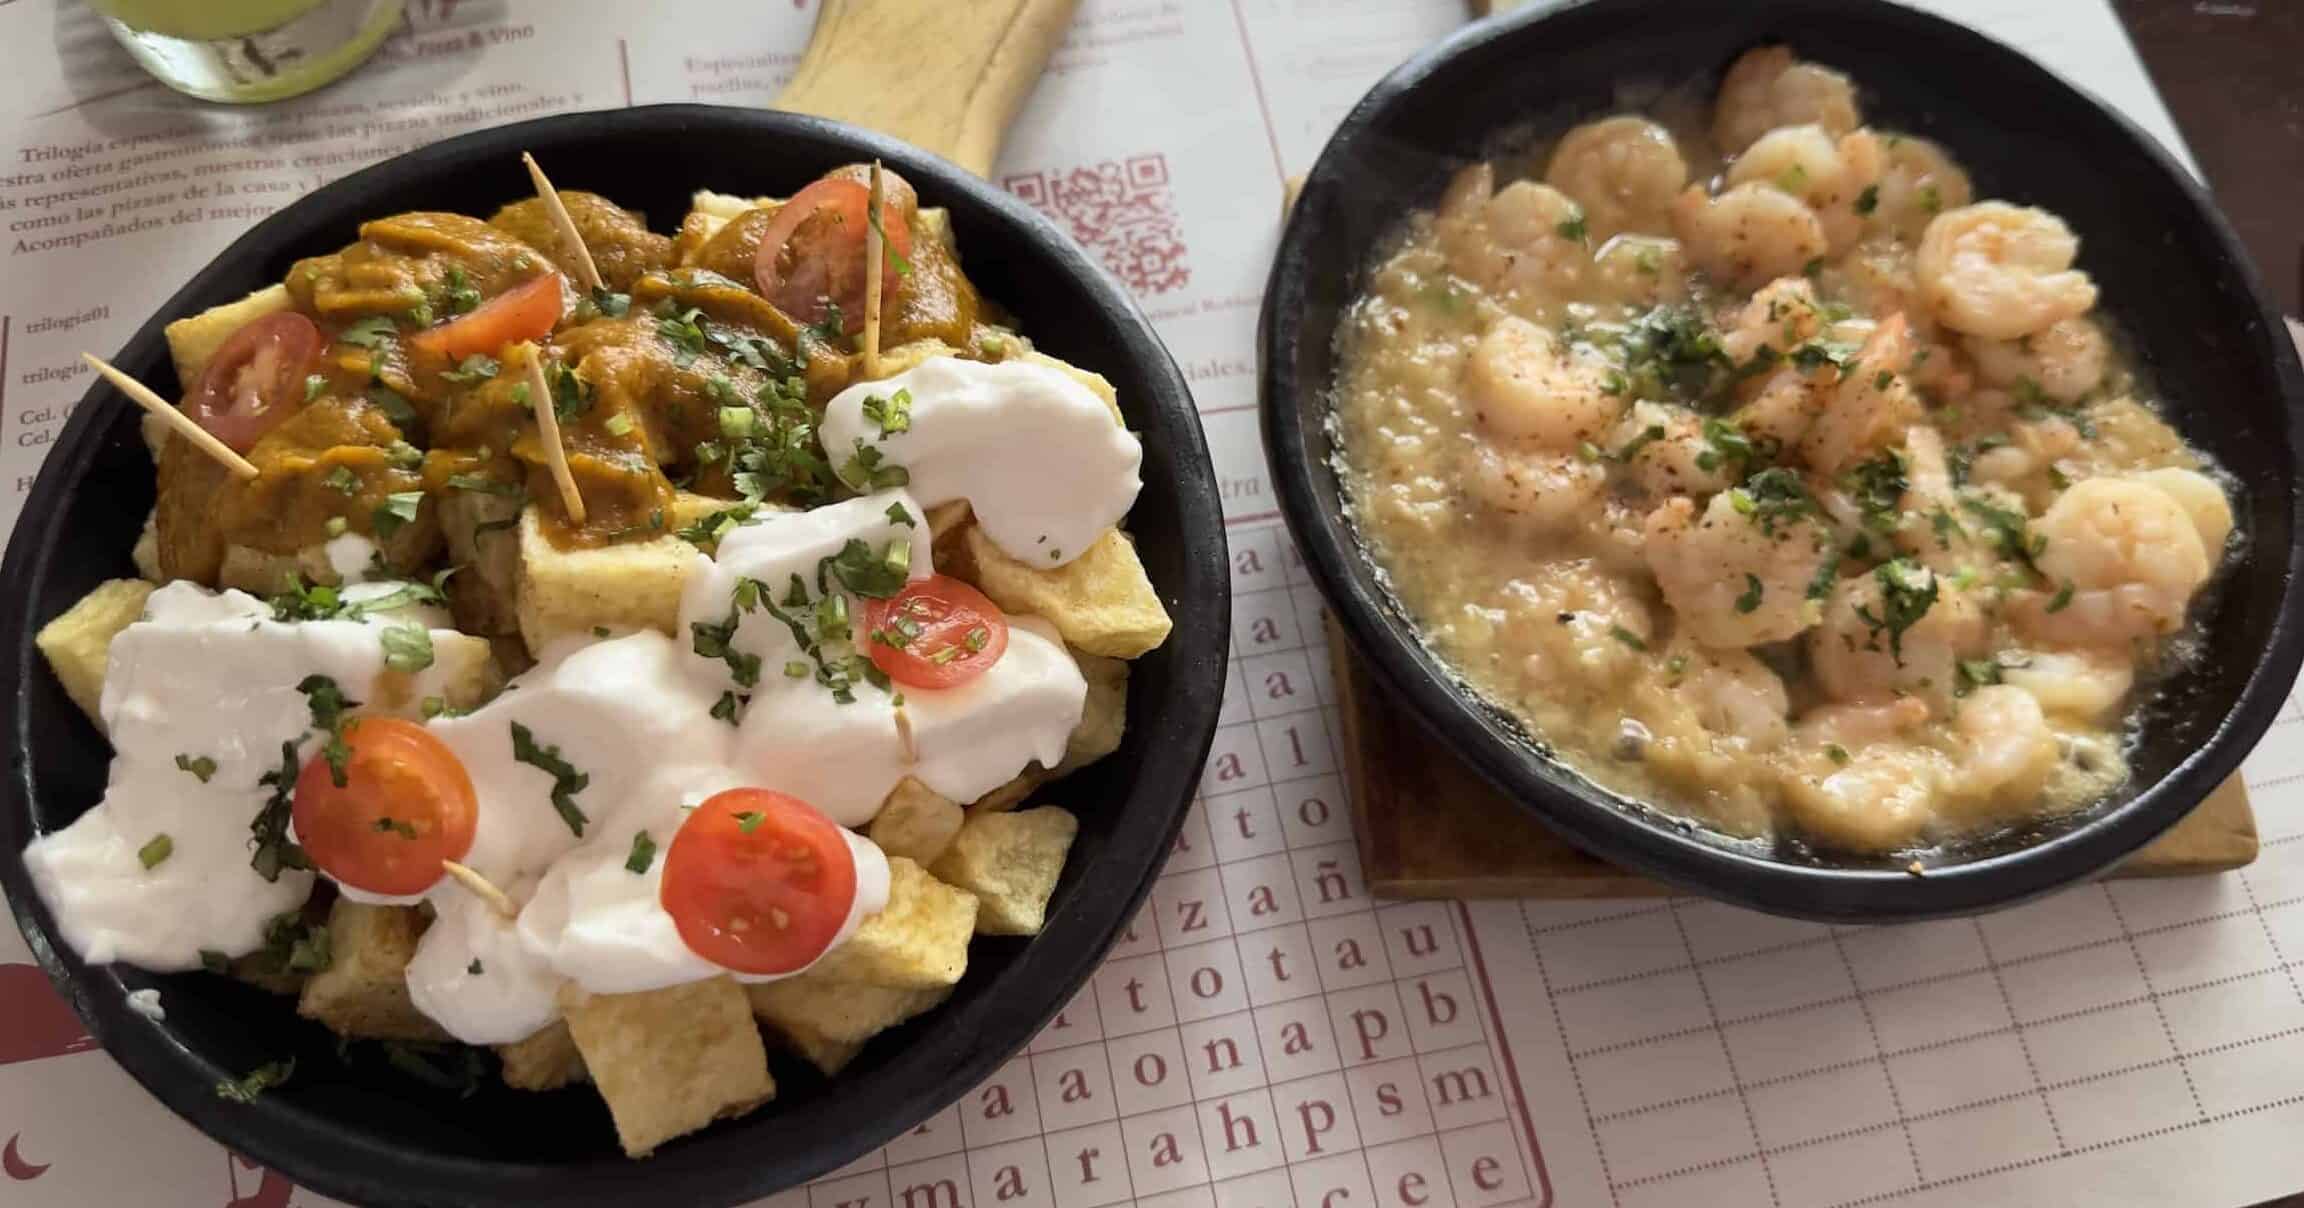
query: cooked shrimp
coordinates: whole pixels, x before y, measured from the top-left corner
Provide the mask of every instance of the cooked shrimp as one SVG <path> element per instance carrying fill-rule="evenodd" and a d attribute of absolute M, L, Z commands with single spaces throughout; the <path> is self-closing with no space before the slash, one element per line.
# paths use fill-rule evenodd
<path fill-rule="evenodd" d="M 1740 288 L 1751 288 L 1779 277 L 1795 274 L 1829 250 L 1824 230 L 1816 215 L 1800 200 L 1764 184 L 1743 184 L 1712 198 L 1699 186 L 1691 186 L 1675 201 L 1672 212 L 1673 229 L 1697 267 L 1715 280 Z"/>
<path fill-rule="evenodd" d="M 2013 601 L 2016 620 L 2034 639 L 2057 645 L 2121 646 L 2135 639 L 2170 633 L 2180 627 L 2192 596 L 2206 580 L 2212 567 L 2191 514 L 2163 489 L 2143 482 L 2110 477 L 2083 480 L 2061 494 L 2032 528 L 2045 543 L 2034 563 L 2055 588 L 2050 592 L 2027 592 Z"/>
<path fill-rule="evenodd" d="M 1904 696 L 1943 704 L 1957 686 L 1958 662 L 1981 652 L 1989 636 L 1989 623 L 1972 595 L 1926 567 L 1905 559 L 1837 582 L 1823 607 L 1821 624 L 1807 636 L 1810 661 L 1822 688 L 1833 701 L 1874 704 Z"/>
<path fill-rule="evenodd" d="M 1726 176 L 1731 185 L 1767 184 L 1803 201 L 1821 222 L 1830 250 L 1837 252 L 1854 245 L 1864 232 L 1866 197 L 1879 181 L 1885 160 L 1878 138 L 1869 130 L 1856 130 L 1835 138 L 1820 125 L 1782 127 L 1766 133 L 1733 161 Z M 1869 200 L 1876 205 L 1876 191 Z"/>
<path fill-rule="evenodd" d="M 1963 342 L 1980 378 L 1991 386 L 2028 392 L 2033 389 L 2059 403 L 2074 403 L 2104 383 L 2110 353 L 2109 342 L 2095 323 L 2083 317 L 2064 318 L 2022 340 L 1993 340 L 1971 336 Z"/>
<path fill-rule="evenodd" d="M 2043 710 L 2087 724 L 2101 724 L 2114 716 L 2134 683 L 2134 669 L 2124 655 L 2106 652 L 2020 651 L 2003 655 L 1998 661 L 2001 680 L 2032 695 Z"/>
<path fill-rule="evenodd" d="M 1584 442 L 1598 440 L 1615 419 L 1622 404 L 1605 392 L 1605 367 L 1598 354 L 1564 345 L 1551 331 L 1513 315 L 1494 322 L 1479 341 L 1465 365 L 1465 387 L 1478 424 L 1506 440 L 1517 440 L 1558 453 L 1573 453 Z"/>
<path fill-rule="evenodd" d="M 1899 501 L 1893 539 L 1897 549 L 1934 570 L 1949 575 L 1996 560 L 1997 556 L 1965 521 L 1940 432 L 1925 424 L 1907 428 L 1898 460 L 1904 471 L 1906 486 Z"/>
<path fill-rule="evenodd" d="M 1706 438 L 1704 419 L 1689 409 L 1644 401 L 1636 403 L 1612 432 L 1606 450 L 1620 457 L 1628 449 L 1632 455 L 1623 461 L 1635 484 L 1654 498 L 1679 494 L 1707 495 L 1731 486 L 1730 465 Z"/>
<path fill-rule="evenodd" d="M 1673 199 L 1688 182 L 1688 169 L 1670 133 L 1656 123 L 1639 117 L 1619 116 L 1588 123 L 1569 132 L 1553 152 L 1544 180 L 1580 204 L 1595 243 L 1622 232 L 1659 233 L 1667 229 L 1667 214 Z"/>
<path fill-rule="evenodd" d="M 1738 154 L 1770 131 L 1785 126 L 1815 123 L 1835 135 L 1855 129 L 1862 122 L 1852 81 L 1840 72 L 1796 59 L 1788 48 L 1768 45 L 1746 52 L 1729 68 L 1718 95 L 1713 131 L 1715 141 L 1723 154 Z"/>
<path fill-rule="evenodd" d="M 1796 447 L 1809 430 L 1823 406 L 1823 393 L 1809 375 L 1792 368 L 1781 368 L 1767 375 L 1756 392 L 1732 415 L 1732 421 L 1750 436 L 1767 438 L 1786 448 Z"/>
<path fill-rule="evenodd" d="M 1769 750 L 1781 745 L 1789 737 L 1787 690 L 1775 672 L 1748 651 L 1712 650 L 1688 641 L 1676 641 L 1666 652 L 1666 666 L 1672 668 L 1670 685 L 1673 695 L 1692 704 L 1698 725 L 1713 735 L 1735 741 L 1752 750 Z"/>
<path fill-rule="evenodd" d="M 2139 473 L 2135 478 L 2165 492 L 2191 517 L 2205 553 L 2212 564 L 2220 559 L 2234 525 L 2231 503 L 2224 490 L 2215 480 L 2197 471 L 2172 466 Z"/>
<path fill-rule="evenodd" d="M 2042 331 L 2058 321 L 2083 314 L 2094 307 L 2098 291 L 2086 273 L 2071 268 L 2079 242 L 2062 220 L 2047 211 L 1987 201 L 1942 213 L 1927 226 L 1916 255 L 1916 276 L 1937 320 L 1964 333 L 2009 341 Z"/>
<path fill-rule="evenodd" d="M 1876 227 L 1894 232 L 1907 241 L 1918 242 L 1929 223 L 1939 214 L 1969 205 L 1974 195 L 1968 175 L 1940 146 L 1926 139 L 1900 134 L 1883 135 L 1884 167 L 1877 184 L 1870 221 Z"/>
<path fill-rule="evenodd" d="M 1824 529 L 1804 514 L 1747 513 L 1738 507 L 1739 491 L 1725 491 L 1713 496 L 1700 515 L 1693 501 L 1677 496 L 1651 512 L 1645 527 L 1648 566 L 1689 637 L 1709 647 L 1737 648 L 1794 637 L 1814 624 L 1815 609 L 1805 595 L 1830 551 Z"/>
<path fill-rule="evenodd" d="M 1594 257 L 1594 274 L 1590 282 L 1600 297 L 1622 304 L 1646 307 L 1683 300 L 1688 292 L 1686 259 L 1676 239 L 1619 233 L 1602 245 Z"/>
<path fill-rule="evenodd" d="M 1912 338 L 1904 317 L 1897 313 L 1882 321 L 1829 393 L 1822 411 L 1800 442 L 1800 454 L 1813 469 L 1825 474 L 1837 474 L 1894 440 L 1922 411 L 1904 375 L 1912 358 Z"/>
<path fill-rule="evenodd" d="M 1924 746 L 1891 744 L 1857 753 L 1836 746 L 1787 763 L 1779 780 L 1790 823 L 1821 847 L 1862 852 L 1885 852 L 1914 846 L 1926 836 L 1938 817 L 1936 801 L 1941 787 L 1954 775 L 1953 764 L 1940 753 Z"/>
<path fill-rule="evenodd" d="M 1957 796 L 1976 802 L 2003 805 L 2029 801 L 2039 797 L 2058 761 L 2058 745 L 2037 699 L 2021 688 L 2002 684 L 1980 687 L 1960 703 L 1954 725 L 1961 740 L 1959 773 L 1948 786 Z"/>
<path fill-rule="evenodd" d="M 1741 366 L 1749 361 L 1765 346 L 1780 354 L 1814 337 L 1821 329 L 1824 319 L 1811 281 L 1803 276 L 1788 276 L 1772 281 L 1760 289 L 1740 308 L 1719 342 L 1730 362 Z"/>
<path fill-rule="evenodd" d="M 1998 391 L 1980 391 L 1971 397 L 1970 408 L 1983 417 L 1999 416 L 1997 423 L 2006 427 L 2006 443 L 1977 454 L 1969 470 L 1973 481 L 2005 487 L 2022 495 L 2029 504 L 2044 505 L 2052 500 L 2056 489 L 2047 470 L 2081 450 L 2083 440 L 2076 425 L 2062 415 L 2040 414 L 2025 418 L 2008 418 L 2024 414 L 2008 396 Z"/>
<path fill-rule="evenodd" d="M 1518 292 L 1540 309 L 1572 291 L 1591 268 L 1590 248 L 1583 236 L 1581 208 L 1550 186 L 1519 180 L 1492 194 L 1493 171 L 1484 164 L 1461 171 L 1446 190 L 1434 229 L 1452 272 L 1483 288 L 1500 293 Z"/>
<path fill-rule="evenodd" d="M 1559 534 L 1573 531 L 1584 523 L 1606 488 L 1605 469 L 1568 454 L 1474 441 L 1466 446 L 1461 473 L 1467 495 L 1485 513 L 1520 535 Z"/>

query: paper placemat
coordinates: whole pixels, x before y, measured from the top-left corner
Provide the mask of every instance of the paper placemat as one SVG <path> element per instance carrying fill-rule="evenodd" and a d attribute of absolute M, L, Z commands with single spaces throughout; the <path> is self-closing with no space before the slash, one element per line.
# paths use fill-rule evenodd
<path fill-rule="evenodd" d="M 2304 1186 L 2304 988 L 2304 759 L 2294 706 L 2247 769 L 2265 827 L 2265 857 L 2243 874 L 2194 882 L 2093 886 L 1986 920 L 1863 932 L 1784 923 L 1701 902 L 1380 904 L 1362 886 L 1336 763 L 1338 734 L 1315 595 L 1279 526 L 1255 430 L 1253 326 L 1284 178 L 1305 171 L 1335 120 L 1382 71 L 1464 19 L 1459 0 L 1088 0 L 997 168 L 997 181 L 1061 221 L 1137 292 L 1192 381 L 1221 475 L 1233 546 L 1235 666 L 1203 792 L 1152 900 L 1095 980 L 1027 1051 L 930 1123 L 827 1179 L 765 1202 L 792 1208 L 1084 1208 L 1113 1203 L 1412 1208 L 1514 1204 L 2242 1204 Z M 87 384 L 75 353 L 114 347 L 181 281 L 251 222 L 325 180 L 441 136 L 538 114 L 664 100 L 759 104 L 773 97 L 807 37 L 812 7 L 711 0 L 643 7 L 600 0 L 410 0 L 411 29 L 348 83 L 295 102 L 243 112 L 181 102 L 139 74 L 79 4 L 33 0 L 0 6 L 15 85 L 0 103 L 0 221 L 7 222 L 0 332 L 0 514 L 10 525 L 43 453 Z M 227 1154 L 150 1100 L 84 1037 L 11 930 L 0 949 L 0 1204 L 276 1207 L 330 1202 Z M 1940 0 L 1932 6 L 2020 44 L 2177 146 L 2173 127 L 2103 0 Z"/>

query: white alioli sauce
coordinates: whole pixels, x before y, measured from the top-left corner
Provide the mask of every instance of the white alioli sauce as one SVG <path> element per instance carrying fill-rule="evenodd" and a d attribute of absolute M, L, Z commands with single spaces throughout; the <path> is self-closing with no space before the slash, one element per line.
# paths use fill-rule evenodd
<path fill-rule="evenodd" d="M 925 507 L 965 498 L 988 538 L 1009 556 L 1036 566 L 1061 566 L 1076 558 L 1128 513 L 1140 489 L 1141 445 L 1093 390 L 1060 370 L 1024 361 L 989 363 L 939 356 L 891 377 L 851 386 L 830 399 L 818 429 L 832 462 L 840 465 L 860 441 L 908 473 L 908 493 Z M 888 407 L 898 406 L 908 421 L 889 422 Z M 866 403 L 877 398 L 881 419 L 866 414 Z M 909 403 L 890 404 L 901 392 Z"/>
<path fill-rule="evenodd" d="M 1084 710 L 1086 682 L 1053 627 L 1035 618 L 1012 616 L 1006 653 L 985 672 L 956 688 L 928 690 L 854 680 L 844 704 L 815 670 L 865 654 L 867 601 L 846 589 L 827 561 L 859 541 L 885 566 L 895 542 L 908 546 L 908 581 L 934 573 L 922 504 L 899 489 L 804 512 L 765 512 L 724 536 L 716 557 L 697 556 L 683 596 L 678 641 L 651 630 L 558 643 L 483 708 L 425 723 L 465 766 L 480 811 L 466 864 L 507 894 L 516 918 L 449 877 L 419 895 L 389 897 L 338 886 L 353 901 L 429 905 L 436 914 L 406 972 L 414 1005 L 466 1044 L 516 1043 L 558 1018 L 565 983 L 596 993 L 638 992 L 731 973 L 689 950 L 660 900 L 666 855 L 689 811 L 713 793 L 739 785 L 775 789 L 805 800 L 845 828 L 864 824 L 906 775 L 955 800 L 970 801 L 1010 780 L 1034 760 L 1053 767 Z M 36 840 L 26 858 L 72 945 L 91 961 L 124 960 L 162 970 L 198 967 L 202 949 L 237 955 L 261 946 L 265 921 L 305 900 L 314 874 L 290 871 L 267 883 L 249 867 L 248 824 L 267 796 L 256 779 L 279 766 L 282 740 L 310 755 L 308 700 L 294 685 L 309 674 L 331 675 L 355 700 L 389 696 L 360 711 L 408 713 L 486 658 L 484 642 L 436 632 L 437 665 L 414 677 L 384 675 L 379 625 L 447 622 L 433 609 L 382 611 L 363 620 L 277 624 L 256 598 L 177 584 L 154 593 L 146 620 L 122 632 L 113 645 L 102 710 L 118 747 L 106 800 L 65 831 Z M 1103 443 L 1126 442 L 1126 491 L 1088 516 L 1050 506 L 1050 519 L 1087 530 L 1034 528 L 1078 550 L 1123 512 L 1134 493 L 1134 446 L 1091 393 L 1050 370 L 1059 383 L 1006 387 L 1019 400 L 1070 387 L 1088 400 Z M 857 893 L 833 946 L 888 904 L 889 864 L 875 844 L 846 830 Z M 695 653 L 694 626 L 724 626 L 735 616 L 728 650 L 760 659 L 757 683 L 738 684 L 728 660 Z M 844 597 L 851 621 L 846 642 L 817 640 L 814 603 L 828 592 Z M 1013 404 L 1012 421 L 1067 431 L 1058 404 Z M 171 835 L 174 854 L 147 871 L 135 853 L 156 833 Z M 218 768 L 206 785 L 173 765 L 176 753 L 214 757 Z M 711 714 L 730 692 L 745 700 L 736 725 Z M 374 598 L 398 587 L 384 582 L 343 588 L 347 599 Z M 752 610 L 737 608 L 740 583 L 763 585 Z M 1086 457 L 1068 443 L 1034 461 Z M 810 603 L 786 606 L 795 575 Z M 655 851 L 644 863 L 633 855 L 641 831 Z M 745 982 L 791 976 L 733 974 Z M 534 747 L 515 747 L 515 725 Z"/>
<path fill-rule="evenodd" d="M 690 950 L 660 902 L 666 854 L 690 811 L 715 793 L 745 783 L 725 768 L 666 768 L 619 819 L 620 829 L 605 829 L 557 863 L 520 918 L 522 940 L 561 974 L 593 993 L 631 993 L 684 983 L 729 972 Z M 886 908 L 890 870 L 879 847 L 851 831 L 843 830 L 855 866 L 856 893 L 841 927 L 827 951 L 848 939 L 865 918 Z M 635 834 L 645 831 L 656 850 L 640 871 L 631 868 Z M 805 970 L 777 974 L 731 973 L 740 982 L 774 981 Z"/>
<path fill-rule="evenodd" d="M 444 629 L 448 619 L 437 608 L 413 607 L 379 611 L 359 620 L 277 623 L 264 602 L 237 590 L 218 593 L 181 581 L 154 591 L 140 620 L 114 637 L 100 708 L 116 752 L 104 798 L 68 828 L 35 839 L 24 854 L 30 873 L 71 946 L 90 962 L 122 961 L 165 972 L 200 967 L 203 949 L 237 957 L 262 946 L 266 921 L 305 902 L 314 874 L 287 869 L 268 882 L 251 867 L 250 825 L 272 794 L 259 778 L 282 770 L 282 743 L 295 743 L 297 768 L 313 749 L 309 698 L 295 687 L 309 675 L 327 676 L 369 712 L 413 713 L 421 700 L 475 674 L 487 646 Z M 384 626 L 412 622 L 434 628 L 435 664 L 412 676 L 386 672 L 379 635 Z M 379 582 L 345 589 L 347 601 L 378 599 L 405 585 Z M 165 835 L 167 854 L 147 868 L 141 855 Z M 206 780 L 177 764 L 178 755 L 197 768 L 214 765 Z"/>
<path fill-rule="evenodd" d="M 880 688 L 859 682 L 845 704 L 810 675 L 787 675 L 785 669 L 812 669 L 816 661 L 787 625 L 764 608 L 741 616 L 730 648 L 760 658 L 762 673 L 737 732 L 734 764 L 744 781 L 799 796 L 845 827 L 861 826 L 876 813 L 894 787 L 909 775 L 955 801 L 972 801 L 1013 778 L 1033 759 L 1053 767 L 1085 708 L 1086 681 L 1052 626 L 1033 618 L 1011 617 L 1007 652 L 985 672 L 952 689 Z M 738 583 L 749 578 L 780 598 L 795 575 L 813 596 L 820 562 L 854 538 L 878 552 L 890 541 L 913 540 L 909 575 L 916 580 L 933 574 L 926 524 L 909 492 L 898 489 L 738 528 L 722 540 L 716 560 L 701 561 L 691 574 L 681 613 L 682 625 L 725 621 Z M 866 601 L 850 597 L 851 645 L 866 653 Z M 692 665 L 725 683 L 729 674 L 722 662 L 694 655 Z M 909 753 L 897 720 L 900 707 L 913 737 Z M 892 522 L 892 508 L 915 520 L 912 527 Z"/>

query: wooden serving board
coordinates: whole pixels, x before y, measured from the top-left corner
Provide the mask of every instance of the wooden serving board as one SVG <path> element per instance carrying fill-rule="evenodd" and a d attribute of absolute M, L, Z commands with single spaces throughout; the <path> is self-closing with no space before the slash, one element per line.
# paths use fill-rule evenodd
<path fill-rule="evenodd" d="M 1581 852 L 1529 817 L 1424 731 L 1417 721 L 1377 688 L 1339 628 L 1329 620 L 1329 643 L 1343 719 L 1345 774 L 1356 821 L 1364 878 L 1376 895 L 1406 898 L 1585 898 L 1659 895 L 1672 892 L 1660 883 Z M 2121 877 L 2191 875 L 2225 871 L 2249 864 L 2258 852 L 2257 828 L 2244 786 L 2237 775 L 2209 796 L 2191 815 L 2111 873 Z"/>

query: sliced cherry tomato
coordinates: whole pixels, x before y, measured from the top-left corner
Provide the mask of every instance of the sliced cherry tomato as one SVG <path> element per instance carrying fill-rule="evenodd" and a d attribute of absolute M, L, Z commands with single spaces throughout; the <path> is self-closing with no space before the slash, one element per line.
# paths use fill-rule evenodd
<path fill-rule="evenodd" d="M 920 689 L 950 688 L 984 673 L 1002 657 L 1009 640 L 1008 626 L 1001 610 L 973 586 L 961 580 L 940 574 L 910 583 L 893 597 L 868 602 L 867 615 L 869 654 L 874 664 L 899 684 Z"/>
<path fill-rule="evenodd" d="M 563 313 L 563 292 L 558 274 L 547 272 L 495 297 L 469 313 L 414 335 L 410 344 L 453 361 L 477 354 L 495 355 L 508 345 L 545 338 L 558 325 Z"/>
<path fill-rule="evenodd" d="M 315 322 L 301 314 L 283 312 L 258 318 L 237 330 L 210 358 L 186 403 L 191 416 L 208 431 L 236 451 L 245 452 L 269 430 L 298 409 L 305 399 L 307 375 L 326 342 Z"/>
<path fill-rule="evenodd" d="M 846 332 L 853 333 L 862 329 L 865 307 L 865 243 L 870 192 L 866 183 L 833 175 L 810 184 L 777 211 L 760 244 L 755 263 L 756 281 L 763 296 L 798 323 L 813 325 L 825 320 L 828 304 L 838 306 Z M 894 295 L 899 278 L 895 265 L 898 258 L 909 257 L 913 243 L 903 208 L 893 202 L 893 184 L 884 183 L 881 217 L 886 248 L 895 254 L 883 258 L 882 303 Z"/>
<path fill-rule="evenodd" d="M 468 852 L 475 836 L 478 808 L 470 777 L 456 754 L 420 724 L 393 718 L 362 718 L 348 722 L 344 737 L 350 749 L 343 786 L 336 785 L 333 768 L 318 752 L 300 771 L 291 808 L 297 839 L 316 867 L 343 884 L 374 893 L 399 895 L 421 893 L 439 880 L 443 860 L 461 860 Z"/>
<path fill-rule="evenodd" d="M 666 853 L 659 899 L 685 943 L 702 958 L 739 973 L 785 974 L 806 967 L 833 943 L 854 902 L 857 886 L 853 855 L 841 828 L 808 804 L 792 796 L 759 788 L 736 788 L 713 795 L 688 814 Z"/>

